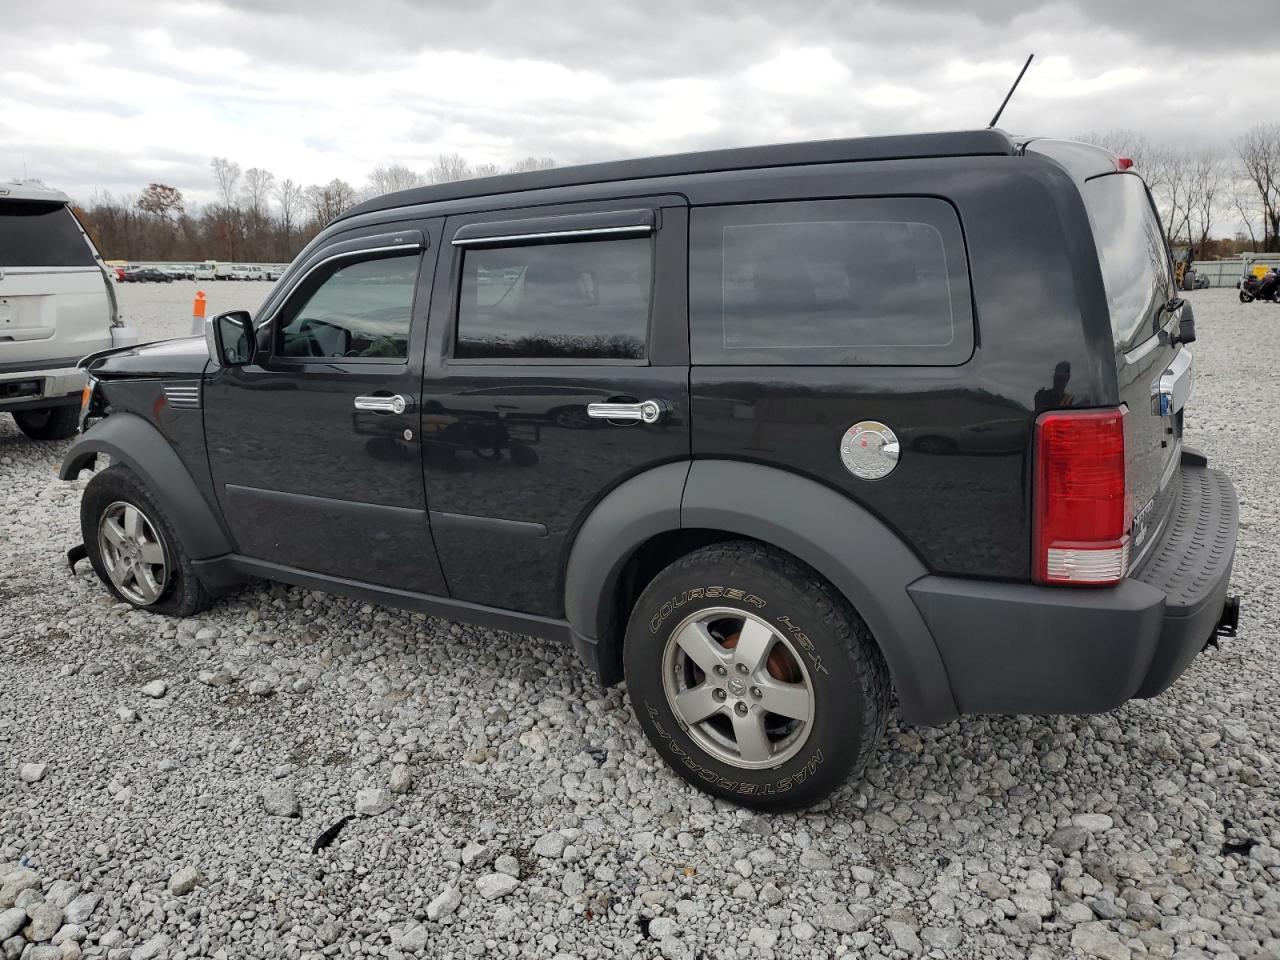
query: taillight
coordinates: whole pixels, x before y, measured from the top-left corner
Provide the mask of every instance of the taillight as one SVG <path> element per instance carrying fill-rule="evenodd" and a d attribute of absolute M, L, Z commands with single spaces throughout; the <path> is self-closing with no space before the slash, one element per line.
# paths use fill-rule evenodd
<path fill-rule="evenodd" d="M 1103 410 L 1055 411 L 1044 413 L 1036 420 L 1034 458 L 1033 579 L 1045 584 L 1114 584 L 1126 575 L 1129 557 L 1129 520 L 1125 484 L 1124 407 Z"/>
<path fill-rule="evenodd" d="M 1117 156 L 1115 159 L 1115 168 L 1117 172 L 1121 172 L 1129 170 L 1134 167 L 1134 162 L 1132 158 L 1124 156 Z"/>

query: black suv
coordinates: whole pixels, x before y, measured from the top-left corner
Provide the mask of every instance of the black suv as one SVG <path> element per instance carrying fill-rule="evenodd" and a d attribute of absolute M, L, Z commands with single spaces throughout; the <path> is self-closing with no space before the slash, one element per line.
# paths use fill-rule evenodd
<path fill-rule="evenodd" d="M 906 723 L 939 724 L 966 713 L 1095 712 L 1163 691 L 1213 637 L 1233 631 L 1237 605 L 1227 594 L 1238 517 L 1232 484 L 1180 441 L 1192 369 L 1190 308 L 1177 298 L 1161 225 L 1142 179 L 1114 154 L 1068 141 L 1020 140 L 992 130 L 736 149 L 545 171 L 420 188 L 373 199 L 340 216 L 298 257 L 259 311 L 212 318 L 207 336 L 91 356 L 84 419 L 102 418 L 71 447 L 61 469 L 67 479 L 109 454 L 82 497 L 83 548 L 108 590 L 135 606 L 186 616 L 247 577 L 262 577 L 570 643 L 605 685 L 625 679 L 640 725 L 671 766 L 702 789 L 762 809 L 801 806 L 826 794 L 871 758 L 894 697 Z"/>

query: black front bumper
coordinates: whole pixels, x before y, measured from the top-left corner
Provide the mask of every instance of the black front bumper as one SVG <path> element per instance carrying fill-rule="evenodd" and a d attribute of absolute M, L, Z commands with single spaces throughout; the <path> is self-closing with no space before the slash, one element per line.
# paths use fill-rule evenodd
<path fill-rule="evenodd" d="M 1179 500 L 1162 537 L 1139 568 L 1118 586 L 1094 589 L 1040 586 L 926 577 L 907 587 L 937 644 L 961 713 L 1086 713 L 1110 710 L 1133 697 L 1153 697 L 1168 687 L 1215 635 L 1227 603 L 1238 521 L 1237 499 L 1230 480 L 1219 471 L 1208 469 L 1202 456 L 1189 451 L 1183 454 Z"/>

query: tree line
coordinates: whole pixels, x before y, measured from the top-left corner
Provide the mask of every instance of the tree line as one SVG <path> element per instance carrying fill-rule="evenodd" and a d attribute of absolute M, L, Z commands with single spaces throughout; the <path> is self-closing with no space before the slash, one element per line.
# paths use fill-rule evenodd
<path fill-rule="evenodd" d="M 1126 128 L 1075 137 L 1098 145 L 1134 160 L 1134 168 L 1147 181 L 1172 246 L 1189 248 L 1194 257 L 1202 259 L 1242 252 L 1280 252 L 1280 123 L 1260 123 L 1231 141 L 1229 152 L 1210 147 L 1181 148 L 1154 144 L 1142 133 Z M 1214 240 L 1210 235 L 1216 225 L 1228 220 L 1242 226 L 1230 240 Z"/>
<path fill-rule="evenodd" d="M 210 163 L 217 199 L 199 206 L 188 205 L 178 187 L 152 182 L 137 196 L 96 195 L 89 203 L 77 206 L 77 213 L 105 258 L 135 260 L 287 262 L 330 221 L 363 199 L 416 186 L 554 167 L 552 158 L 528 157 L 504 168 L 492 163 L 472 164 L 457 153 L 444 153 L 424 172 L 399 164 L 377 166 L 359 188 L 339 178 L 310 186 L 259 167 L 244 168 L 225 157 L 213 157 Z M 1232 140 L 1229 151 L 1206 147 L 1182 148 L 1155 144 L 1137 130 L 1119 129 L 1076 136 L 1131 158 L 1151 189 L 1171 244 L 1203 259 L 1249 251 L 1280 252 L 1280 122 L 1258 124 Z M 1212 231 L 1225 221 L 1242 225 L 1233 237 L 1213 239 Z"/>
<path fill-rule="evenodd" d="M 261 167 L 244 168 L 226 157 L 213 157 L 210 164 L 216 199 L 201 205 L 189 204 L 178 187 L 161 183 L 149 183 L 137 196 L 96 193 L 89 202 L 76 204 L 75 212 L 105 259 L 173 261 L 288 262 L 330 221 L 359 202 L 382 194 L 429 184 L 555 167 L 553 158 L 530 156 L 504 167 L 491 163 L 472 164 L 458 153 L 441 154 L 426 171 L 416 171 L 402 164 L 379 165 L 359 188 L 338 177 L 325 183 L 306 185 L 291 178 L 281 178 Z"/>

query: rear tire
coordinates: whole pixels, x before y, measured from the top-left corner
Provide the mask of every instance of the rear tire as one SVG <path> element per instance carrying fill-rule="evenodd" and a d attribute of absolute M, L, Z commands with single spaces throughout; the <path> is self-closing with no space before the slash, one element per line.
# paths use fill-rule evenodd
<path fill-rule="evenodd" d="M 13 411 L 13 417 L 21 431 L 30 438 L 38 440 L 58 440 L 70 438 L 77 432 L 79 421 L 79 407 L 62 403 L 62 405 L 38 409 Z"/>
<path fill-rule="evenodd" d="M 123 464 L 116 464 L 95 475 L 86 486 L 81 503 L 81 526 L 84 545 L 93 568 L 108 590 L 119 600 L 143 610 L 184 618 L 211 606 L 213 598 L 196 576 L 190 561 L 171 524 L 141 480 Z"/>
<path fill-rule="evenodd" d="M 891 687 L 886 666 L 865 624 L 843 597 L 809 567 L 771 547 L 751 541 L 732 541 L 704 547 L 674 562 L 652 580 L 635 605 L 626 632 L 624 659 L 630 699 L 644 732 L 659 753 L 688 782 L 713 795 L 762 810 L 794 810 L 820 800 L 863 769 L 874 754 L 887 722 Z"/>
<path fill-rule="evenodd" d="M 1246 303 L 1251 302 L 1254 298 L 1242 289 L 1239 293 L 1239 301 L 1242 303 Z"/>

